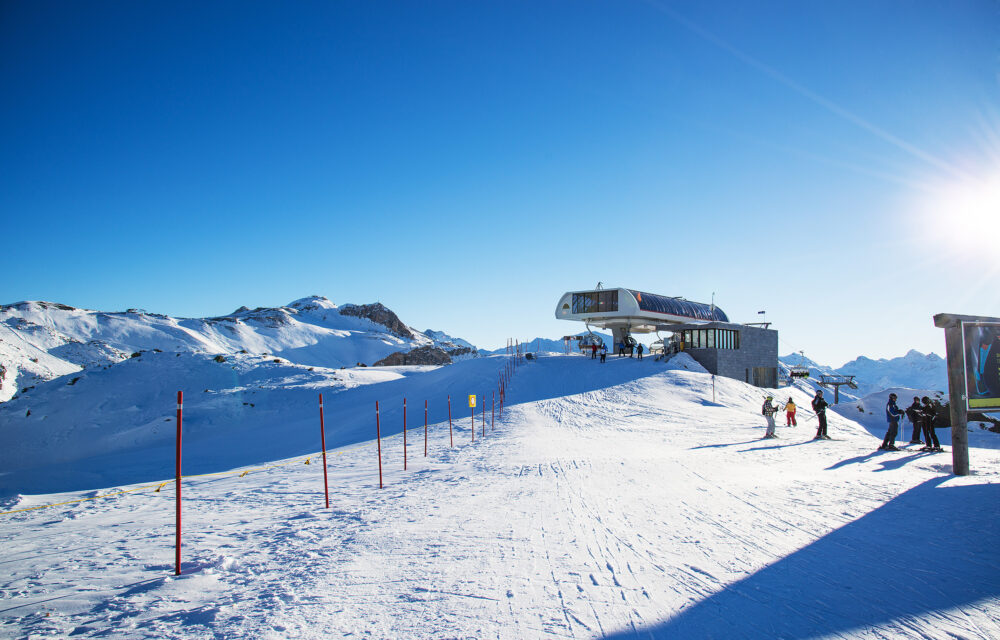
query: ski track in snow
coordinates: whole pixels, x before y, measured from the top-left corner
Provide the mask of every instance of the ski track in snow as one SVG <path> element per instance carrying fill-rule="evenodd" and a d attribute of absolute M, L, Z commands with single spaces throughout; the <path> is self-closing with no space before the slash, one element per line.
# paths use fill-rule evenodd
<path fill-rule="evenodd" d="M 911 521 L 903 520 L 883 538 L 858 538 L 849 527 L 920 484 L 943 479 L 946 486 L 987 488 L 997 483 L 1000 455 L 992 450 L 973 450 L 974 476 L 942 479 L 941 455 L 871 454 L 878 441 L 856 424 L 831 414 L 832 442 L 811 442 L 811 427 L 779 428 L 779 441 L 761 441 L 760 390 L 718 378 L 716 407 L 708 405 L 712 389 L 705 374 L 671 371 L 595 390 L 514 405 L 483 439 L 478 414 L 476 440 L 470 447 L 468 421 L 455 420 L 455 449 L 448 449 L 448 422 L 430 427 L 430 456 L 424 458 L 421 428 L 411 429 L 407 472 L 402 470 L 402 437 L 383 440 L 386 488 L 378 490 L 374 442 L 330 456 L 331 509 L 323 509 L 320 467 L 299 464 L 246 476 L 184 481 L 184 576 L 173 577 L 173 488 L 12 515 L 0 519 L 0 637 L 57 636 L 155 638 L 502 638 L 697 637 L 689 631 L 709 624 L 702 637 L 750 638 L 809 637 L 838 638 L 1000 638 L 1000 582 L 980 586 L 975 598 L 960 600 L 935 577 L 952 563 L 983 563 L 998 574 L 998 555 L 965 557 L 945 540 L 922 540 L 917 550 L 892 543 Z M 514 379 L 511 399 L 556 376 L 603 374 L 583 358 L 543 358 Z M 889 553 L 914 564 L 924 552 L 946 558 L 917 567 L 904 585 L 891 573 L 865 573 L 861 567 L 875 555 Z M 842 601 L 820 596 L 852 590 L 874 618 L 858 625 L 837 625 Z M 949 514 L 904 505 L 898 510 L 908 517 L 945 522 Z M 912 613 L 900 613 L 893 600 L 912 602 Z M 608 367 L 646 366 L 609 359 Z"/>

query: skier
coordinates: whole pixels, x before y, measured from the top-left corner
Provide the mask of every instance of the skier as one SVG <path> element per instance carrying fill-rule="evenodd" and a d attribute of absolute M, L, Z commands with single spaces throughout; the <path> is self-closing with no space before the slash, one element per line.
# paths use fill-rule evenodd
<path fill-rule="evenodd" d="M 936 412 L 928 397 L 924 396 L 921 400 L 922 401 L 921 412 L 921 421 L 926 445 L 919 450 L 923 451 L 938 452 L 944 452 L 936 435 L 934 423 L 936 416 Z"/>
<path fill-rule="evenodd" d="M 591 347 L 592 355 L 592 359 L 596 359 L 597 350 L 598 348 L 596 344 L 592 344 Z"/>
<path fill-rule="evenodd" d="M 920 438 L 921 424 L 921 410 L 920 399 L 915 396 L 912 403 L 906 410 L 906 415 L 912 426 L 912 432 L 910 444 L 924 444 Z"/>
<path fill-rule="evenodd" d="M 624 355 L 625 345 L 624 341 L 620 341 L 618 347 L 618 357 L 623 357 Z"/>
<path fill-rule="evenodd" d="M 827 433 L 826 407 L 829 406 L 823 397 L 823 391 L 818 389 L 815 396 L 812 401 L 811 405 L 819 421 L 819 426 L 814 440 L 823 439 L 831 439 Z"/>
<path fill-rule="evenodd" d="M 608 352 L 607 347 L 606 345 L 602 344 L 600 350 L 600 362 L 602 363 L 606 362 L 607 350 Z"/>
<path fill-rule="evenodd" d="M 900 418 L 904 415 L 903 411 L 899 409 L 896 403 L 897 397 L 895 393 L 890 393 L 886 409 L 886 414 L 888 425 L 888 429 L 881 446 L 878 447 L 879 450 L 900 451 L 895 445 L 895 440 L 898 430 Z"/>
<path fill-rule="evenodd" d="M 786 416 L 786 426 L 797 426 L 796 418 L 795 416 L 797 408 L 792 398 L 790 397 L 787 402 L 785 406 Z"/>
<path fill-rule="evenodd" d="M 640 342 L 637 347 L 637 350 L 638 360 L 642 360 L 643 356 L 644 349 L 644 345 Z"/>
<path fill-rule="evenodd" d="M 765 418 L 767 423 L 767 427 L 764 439 L 776 438 L 775 429 L 775 423 L 774 414 L 778 412 L 778 407 L 772 404 L 773 397 L 768 395 L 763 403 L 761 413 Z"/>

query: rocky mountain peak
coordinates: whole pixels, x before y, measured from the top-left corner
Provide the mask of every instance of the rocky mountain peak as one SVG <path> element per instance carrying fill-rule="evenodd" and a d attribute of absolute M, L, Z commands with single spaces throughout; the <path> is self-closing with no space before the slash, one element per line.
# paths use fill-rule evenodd
<path fill-rule="evenodd" d="M 340 307 L 339 311 L 341 315 L 365 318 L 388 328 L 391 333 L 399 337 L 410 339 L 416 338 L 408 327 L 401 321 L 395 313 L 380 303 L 376 302 L 372 304 L 360 305 L 347 304 Z"/>

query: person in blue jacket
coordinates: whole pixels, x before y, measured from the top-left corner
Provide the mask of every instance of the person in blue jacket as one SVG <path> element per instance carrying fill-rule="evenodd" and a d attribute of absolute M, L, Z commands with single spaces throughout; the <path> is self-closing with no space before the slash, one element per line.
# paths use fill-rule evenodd
<path fill-rule="evenodd" d="M 886 407 L 886 416 L 888 424 L 888 430 L 881 445 L 878 450 L 899 451 L 895 444 L 895 440 L 898 432 L 899 422 L 904 413 L 896 404 L 897 396 L 895 393 L 890 393 Z"/>

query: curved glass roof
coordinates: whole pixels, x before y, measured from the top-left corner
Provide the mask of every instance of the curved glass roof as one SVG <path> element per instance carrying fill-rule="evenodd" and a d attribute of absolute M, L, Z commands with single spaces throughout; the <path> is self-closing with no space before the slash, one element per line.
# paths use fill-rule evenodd
<path fill-rule="evenodd" d="M 708 305 L 671 297 L 632 290 L 628 290 L 636 299 L 641 310 L 685 317 L 703 321 L 710 321 L 729 322 L 727 315 L 718 307 L 712 307 Z"/>

